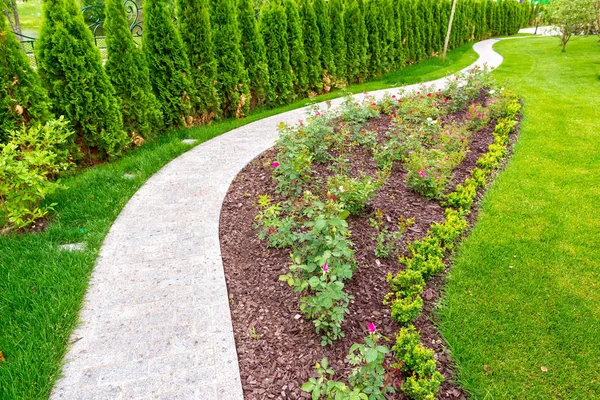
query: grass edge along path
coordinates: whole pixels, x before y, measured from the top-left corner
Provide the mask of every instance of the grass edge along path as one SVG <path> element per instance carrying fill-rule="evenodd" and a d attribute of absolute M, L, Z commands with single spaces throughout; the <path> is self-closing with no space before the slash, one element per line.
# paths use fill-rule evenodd
<path fill-rule="evenodd" d="M 484 197 L 477 223 L 470 235 L 460 246 L 447 279 L 446 291 L 438 315 L 440 329 L 456 360 L 459 383 L 476 399 L 585 399 L 600 398 L 600 369 L 597 361 L 600 350 L 600 270 L 600 178 L 600 95 L 600 45 L 595 38 L 577 38 L 570 42 L 566 53 L 561 53 L 556 38 L 533 38 L 525 40 L 501 42 L 494 47 L 504 58 L 504 63 L 493 73 L 498 82 L 506 81 L 522 98 L 525 104 L 520 136 L 509 164 Z"/>
<path fill-rule="evenodd" d="M 115 161 L 83 171 L 74 171 L 61 181 L 67 188 L 47 199 L 48 203 L 58 202 L 46 231 L 35 234 L 0 236 L 0 345 L 0 350 L 7 361 L 0 361 L 0 399 L 47 399 L 60 372 L 61 361 L 67 349 L 69 337 L 78 320 L 78 313 L 101 245 L 111 225 L 127 202 L 150 177 L 170 161 L 194 147 L 180 143 L 183 138 L 197 139 L 196 145 L 238 127 L 266 117 L 307 105 L 314 101 L 322 101 L 341 96 L 349 92 L 356 93 L 394 87 L 437 79 L 461 70 L 478 59 L 470 43 L 451 52 L 445 64 L 438 59 L 430 59 L 372 81 L 320 96 L 313 100 L 305 99 L 284 107 L 256 112 L 243 120 L 226 120 L 207 126 L 172 131 Z M 59 244 L 84 242 L 87 250 L 80 252 L 59 251 Z M 133 174 L 128 179 L 123 174 Z"/>

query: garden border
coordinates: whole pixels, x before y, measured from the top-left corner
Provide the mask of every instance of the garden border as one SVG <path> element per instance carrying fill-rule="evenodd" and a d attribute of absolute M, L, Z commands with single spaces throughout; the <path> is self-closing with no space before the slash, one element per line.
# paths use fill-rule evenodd
<path fill-rule="evenodd" d="M 80 316 L 80 326 L 73 332 L 61 379 L 56 383 L 51 399 L 97 398 L 128 399 L 156 396 L 160 398 L 243 399 L 225 280 L 220 252 L 218 228 L 221 206 L 231 182 L 243 167 L 264 151 L 273 146 L 278 136 L 277 127 L 281 122 L 293 124 L 306 117 L 307 106 L 263 119 L 228 132 L 201 145 L 172 161 L 151 178 L 129 201 L 113 225 L 103 244 L 93 273 Z M 464 70 L 485 64 L 494 68 L 502 64 L 502 57 L 491 48 L 501 39 L 489 39 L 475 44 L 473 48 L 479 55 L 479 59 Z M 447 77 L 434 81 L 402 87 L 411 91 L 423 84 L 443 88 Z M 377 91 L 368 94 L 377 98 L 397 88 Z M 332 107 L 340 106 L 344 98 L 329 101 Z"/>

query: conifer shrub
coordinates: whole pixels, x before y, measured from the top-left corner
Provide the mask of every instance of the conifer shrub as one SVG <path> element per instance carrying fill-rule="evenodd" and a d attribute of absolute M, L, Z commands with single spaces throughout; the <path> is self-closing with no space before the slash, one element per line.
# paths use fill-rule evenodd
<path fill-rule="evenodd" d="M 260 32 L 263 38 L 266 48 L 270 80 L 269 102 L 274 105 L 278 105 L 285 104 L 291 101 L 294 97 L 287 36 L 287 28 L 286 15 L 283 6 L 274 2 L 269 2 L 264 5 L 261 11 L 261 15 L 259 25 Z"/>
<path fill-rule="evenodd" d="M 350 83 L 359 82 L 363 81 L 368 70 L 368 34 L 363 16 L 357 0 L 353 0 L 348 6 L 344 16 L 347 51 L 347 76 Z"/>
<path fill-rule="evenodd" d="M 103 68 L 100 52 L 94 43 L 91 32 L 84 22 L 81 12 L 73 0 L 49 0 L 44 2 L 43 20 L 39 38 L 36 43 L 36 55 L 38 71 L 53 103 L 52 111 L 57 115 L 64 115 L 70 122 L 76 134 L 76 142 L 86 156 L 88 162 L 121 154 L 124 147 L 129 143 L 129 139 L 123 128 L 119 102 L 114 90 Z"/>
<path fill-rule="evenodd" d="M 145 21 L 144 34 L 142 47 L 149 69 L 150 80 L 156 97 L 160 105 L 166 127 L 179 127 L 193 124 L 189 64 L 181 37 L 173 21 L 173 15 L 167 0 L 148 0 L 144 7 Z"/>
<path fill-rule="evenodd" d="M 293 84 L 294 92 L 300 97 L 304 97 L 308 88 L 308 82 L 307 59 L 304 47 L 303 33 L 297 3 L 293 0 L 284 0 L 284 5 L 286 14 L 288 47 L 290 55 L 290 66 L 292 70 Z"/>
<path fill-rule="evenodd" d="M 9 132 L 22 126 L 35 122 L 45 123 L 51 116 L 50 109 L 51 105 L 47 94 L 38 75 L 31 67 L 16 37 L 11 31 L 4 13 L 0 17 L 0 144 L 7 141 Z"/>
<path fill-rule="evenodd" d="M 200 123 L 209 123 L 220 116 L 220 99 L 216 88 L 217 74 L 217 65 L 213 40 L 208 0 L 179 0 L 178 10 L 179 16 L 179 31 L 184 44 L 186 54 L 190 65 L 191 105 L 193 109 L 192 114 L 198 118 Z"/>
<path fill-rule="evenodd" d="M 240 47 L 240 34 L 238 29 L 237 18 L 233 0 L 213 0 L 212 5 L 212 14 L 213 34 L 217 64 L 217 87 L 221 100 L 221 108 L 225 116 L 234 116 L 239 119 L 248 113 L 250 104 L 250 92 L 247 72 L 244 65 L 244 59 Z"/>
<path fill-rule="evenodd" d="M 314 7 L 310 0 L 300 0 L 299 6 L 302 20 L 304 45 L 307 61 L 307 77 L 308 91 L 316 93 L 320 93 L 323 88 L 322 75 L 323 77 L 322 56 L 322 50 L 317 19 Z"/>
<path fill-rule="evenodd" d="M 314 0 L 314 6 L 321 45 L 321 64 L 324 70 L 323 73 L 323 88 L 325 92 L 329 91 L 332 85 L 331 78 L 335 71 L 331 41 L 331 26 L 329 16 L 329 4 L 324 0 Z"/>
<path fill-rule="evenodd" d="M 145 58 L 141 50 L 134 41 L 127 22 L 124 5 L 121 0 L 107 0 L 105 4 L 106 19 L 104 23 L 106 34 L 106 42 L 108 57 L 105 67 L 106 72 L 115 90 L 116 94 L 121 99 L 121 111 L 123 119 L 123 126 L 126 132 L 133 139 L 134 143 L 141 144 L 140 138 L 150 138 L 159 134 L 164 126 L 162 113 L 151 86 L 148 69 Z"/>
<path fill-rule="evenodd" d="M 334 79 L 334 83 L 337 87 L 341 87 L 345 86 L 347 69 L 346 62 L 346 49 L 344 22 L 344 3 L 340 0 L 329 0 L 329 11 L 331 31 L 332 52 L 335 68 L 332 74 Z"/>
<path fill-rule="evenodd" d="M 380 31 L 382 29 L 380 13 L 381 11 L 376 0 L 369 0 L 365 6 L 365 24 L 368 36 L 369 70 L 370 75 L 376 77 L 382 74 L 383 68 L 383 44 L 381 39 L 382 35 Z"/>
<path fill-rule="evenodd" d="M 262 38 L 258 31 L 257 22 L 255 16 L 254 5 L 252 0 L 238 0 L 238 22 L 241 38 L 241 50 L 244 57 L 245 67 L 248 72 L 250 95 L 251 93 L 251 108 L 264 104 L 267 100 L 269 81 L 269 77 L 268 66 L 266 56 L 266 49 Z"/>

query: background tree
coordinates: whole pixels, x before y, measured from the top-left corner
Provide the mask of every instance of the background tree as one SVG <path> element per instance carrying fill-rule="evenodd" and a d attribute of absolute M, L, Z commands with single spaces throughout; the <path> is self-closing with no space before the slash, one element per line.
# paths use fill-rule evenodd
<path fill-rule="evenodd" d="M 241 38 L 241 50 L 244 57 L 245 68 L 248 72 L 249 84 L 251 99 L 251 107 L 264 104 L 267 100 L 269 80 L 268 64 L 266 58 L 266 49 L 262 38 L 258 31 L 253 2 L 252 0 L 238 0 L 238 22 Z"/>
<path fill-rule="evenodd" d="M 220 99 L 216 88 L 217 66 L 213 41 L 208 0 L 179 0 L 178 10 L 179 16 L 179 27 L 190 67 L 191 102 L 194 110 L 192 114 L 198 116 L 201 123 L 209 123 L 220 115 Z"/>
<path fill-rule="evenodd" d="M 9 25 L 4 15 L 0 13 L 0 144 L 6 142 L 8 132 L 33 122 L 45 123 L 51 116 L 50 109 L 50 101 L 38 75 L 31 67 L 15 35 L 9 31 Z"/>
<path fill-rule="evenodd" d="M 89 162 L 98 157 L 119 155 L 129 139 L 123 128 L 119 102 L 103 68 L 100 52 L 94 43 L 92 34 L 84 22 L 82 14 L 73 0 L 47 0 L 44 4 L 43 20 L 39 38 L 36 44 L 36 55 L 38 71 L 53 103 L 53 110 L 56 115 L 64 115 L 71 123 L 77 135 L 77 143 L 87 156 Z M 91 149 L 100 150 L 98 154 Z"/>
<path fill-rule="evenodd" d="M 286 15 L 283 6 L 274 2 L 269 2 L 264 5 L 261 11 L 261 15 L 259 25 L 260 32 L 263 38 L 266 48 L 270 82 L 269 100 L 271 104 L 276 105 L 286 104 L 292 100 L 293 96 L 293 89 L 292 76 L 289 58 Z"/>
<path fill-rule="evenodd" d="M 162 113 L 151 86 L 147 64 L 142 52 L 134 41 L 128 26 L 125 9 L 121 0 L 106 0 L 106 19 L 104 23 L 106 34 L 106 42 L 108 57 L 105 66 L 106 72 L 121 102 L 121 111 L 123 118 L 123 125 L 126 132 L 135 140 L 138 135 L 144 138 L 149 138 L 158 135 L 164 126 Z"/>
<path fill-rule="evenodd" d="M 166 127 L 177 127 L 189 125 L 193 122 L 190 94 L 191 87 L 190 82 L 189 63 L 185 53 L 184 44 L 174 24 L 171 8 L 166 0 L 148 0 L 145 4 L 144 36 L 142 46 L 149 69 L 150 80 L 156 97 L 160 105 Z"/>
<path fill-rule="evenodd" d="M 331 43 L 331 28 L 329 16 L 329 3 L 324 0 L 314 0 L 314 6 L 321 45 L 321 63 L 324 70 L 323 74 L 324 86 L 324 91 L 328 92 L 331 85 L 330 78 L 335 71 L 335 67 Z"/>
<path fill-rule="evenodd" d="M 308 0 L 300 0 L 299 4 L 300 8 L 303 30 L 304 45 L 307 61 L 307 77 L 308 89 L 316 93 L 320 93 L 323 89 L 322 76 L 323 72 L 322 61 L 322 51 L 316 14 L 312 3 Z"/>
<path fill-rule="evenodd" d="M 565 52 L 567 44 L 573 35 L 583 33 L 586 29 L 590 16 L 594 15 L 593 10 L 593 0 L 552 0 L 546 9 L 549 22 L 557 27 L 562 48 L 562 52 Z"/>
<path fill-rule="evenodd" d="M 332 52 L 335 68 L 332 74 L 334 78 L 335 85 L 339 87 L 345 85 L 346 81 L 346 47 L 344 27 L 344 5 L 342 0 L 329 0 L 329 12 L 331 31 Z"/>
<path fill-rule="evenodd" d="M 308 87 L 308 81 L 307 60 L 304 45 L 303 33 L 297 4 L 294 0 L 284 0 L 284 5 L 286 14 L 288 47 L 290 54 L 290 65 L 292 69 L 294 92 L 302 98 L 306 94 Z"/>
<path fill-rule="evenodd" d="M 357 0 L 353 0 L 348 6 L 344 15 L 345 29 L 347 49 L 347 74 L 349 82 L 359 82 L 364 80 L 368 67 L 368 56 L 367 52 L 369 43 L 365 22 L 359 6 Z"/>
<path fill-rule="evenodd" d="M 212 13 L 213 35 L 215 47 L 215 54 L 217 61 L 217 89 L 221 99 L 221 108 L 225 115 L 240 118 L 248 113 L 250 102 L 250 92 L 247 72 L 244 65 L 244 58 L 240 49 L 240 37 L 233 0 L 213 0 L 212 7 Z"/>

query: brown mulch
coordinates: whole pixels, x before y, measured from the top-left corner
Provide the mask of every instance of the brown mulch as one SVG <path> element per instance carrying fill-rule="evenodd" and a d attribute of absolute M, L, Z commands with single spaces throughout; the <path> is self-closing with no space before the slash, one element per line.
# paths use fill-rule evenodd
<path fill-rule="evenodd" d="M 321 347 L 321 337 L 316 334 L 312 323 L 304 318 L 299 309 L 299 296 L 284 282 L 279 281 L 279 276 L 287 273 L 290 262 L 290 249 L 268 249 L 265 242 L 259 240 L 253 226 L 258 195 L 268 194 L 276 201 L 283 199 L 275 193 L 276 184 L 271 178 L 271 161 L 276 157 L 276 150 L 271 148 L 246 166 L 234 180 L 224 200 L 220 222 L 220 239 L 245 399 L 289 399 L 310 398 L 309 394 L 301 391 L 300 386 L 314 374 L 314 364 L 326 356 L 339 379 L 348 375 L 351 368 L 345 359 L 352 343 L 362 343 L 367 333 L 367 322 L 374 322 L 379 332 L 391 340 L 387 345 L 391 348 L 398 325 L 390 316 L 390 307 L 382 304 L 383 299 L 390 289 L 385 276 L 401 269 L 396 253 L 387 259 L 376 259 L 374 253 L 373 229 L 369 224 L 369 218 L 376 209 L 384 210 L 384 220 L 390 231 L 395 231 L 398 217 L 414 218 L 415 222 L 403 235 L 401 250 L 407 243 L 424 236 L 432 223 L 442 221 L 444 217 L 444 208 L 438 202 L 426 199 L 405 186 L 403 169 L 400 163 L 395 163 L 389 181 L 378 191 L 377 196 L 368 206 L 363 217 L 352 217 L 348 219 L 358 267 L 350 281 L 346 282 L 345 288 L 354 298 L 342 327 L 346 337 L 327 347 Z M 420 330 L 423 344 L 435 350 L 438 369 L 446 378 L 437 397 L 441 399 L 465 399 L 467 394 L 451 382 L 454 375 L 452 362 L 433 322 L 433 310 L 445 278 L 441 275 L 429 281 L 422 295 L 425 304 L 423 313 L 414 324 Z M 464 180 L 475 166 L 475 162 L 493 141 L 492 132 L 495 125 L 491 125 L 472 135 L 470 150 L 462 164 L 455 169 L 452 187 Z M 370 152 L 360 147 L 351 156 L 351 176 L 358 176 L 361 171 L 374 177 L 376 168 Z M 380 141 L 389 127 L 389 117 L 382 116 L 366 123 L 365 128 L 377 130 Z M 322 165 L 314 165 L 315 174 L 324 182 L 332 172 Z M 389 398 L 403 399 L 402 393 L 397 393 Z"/>

